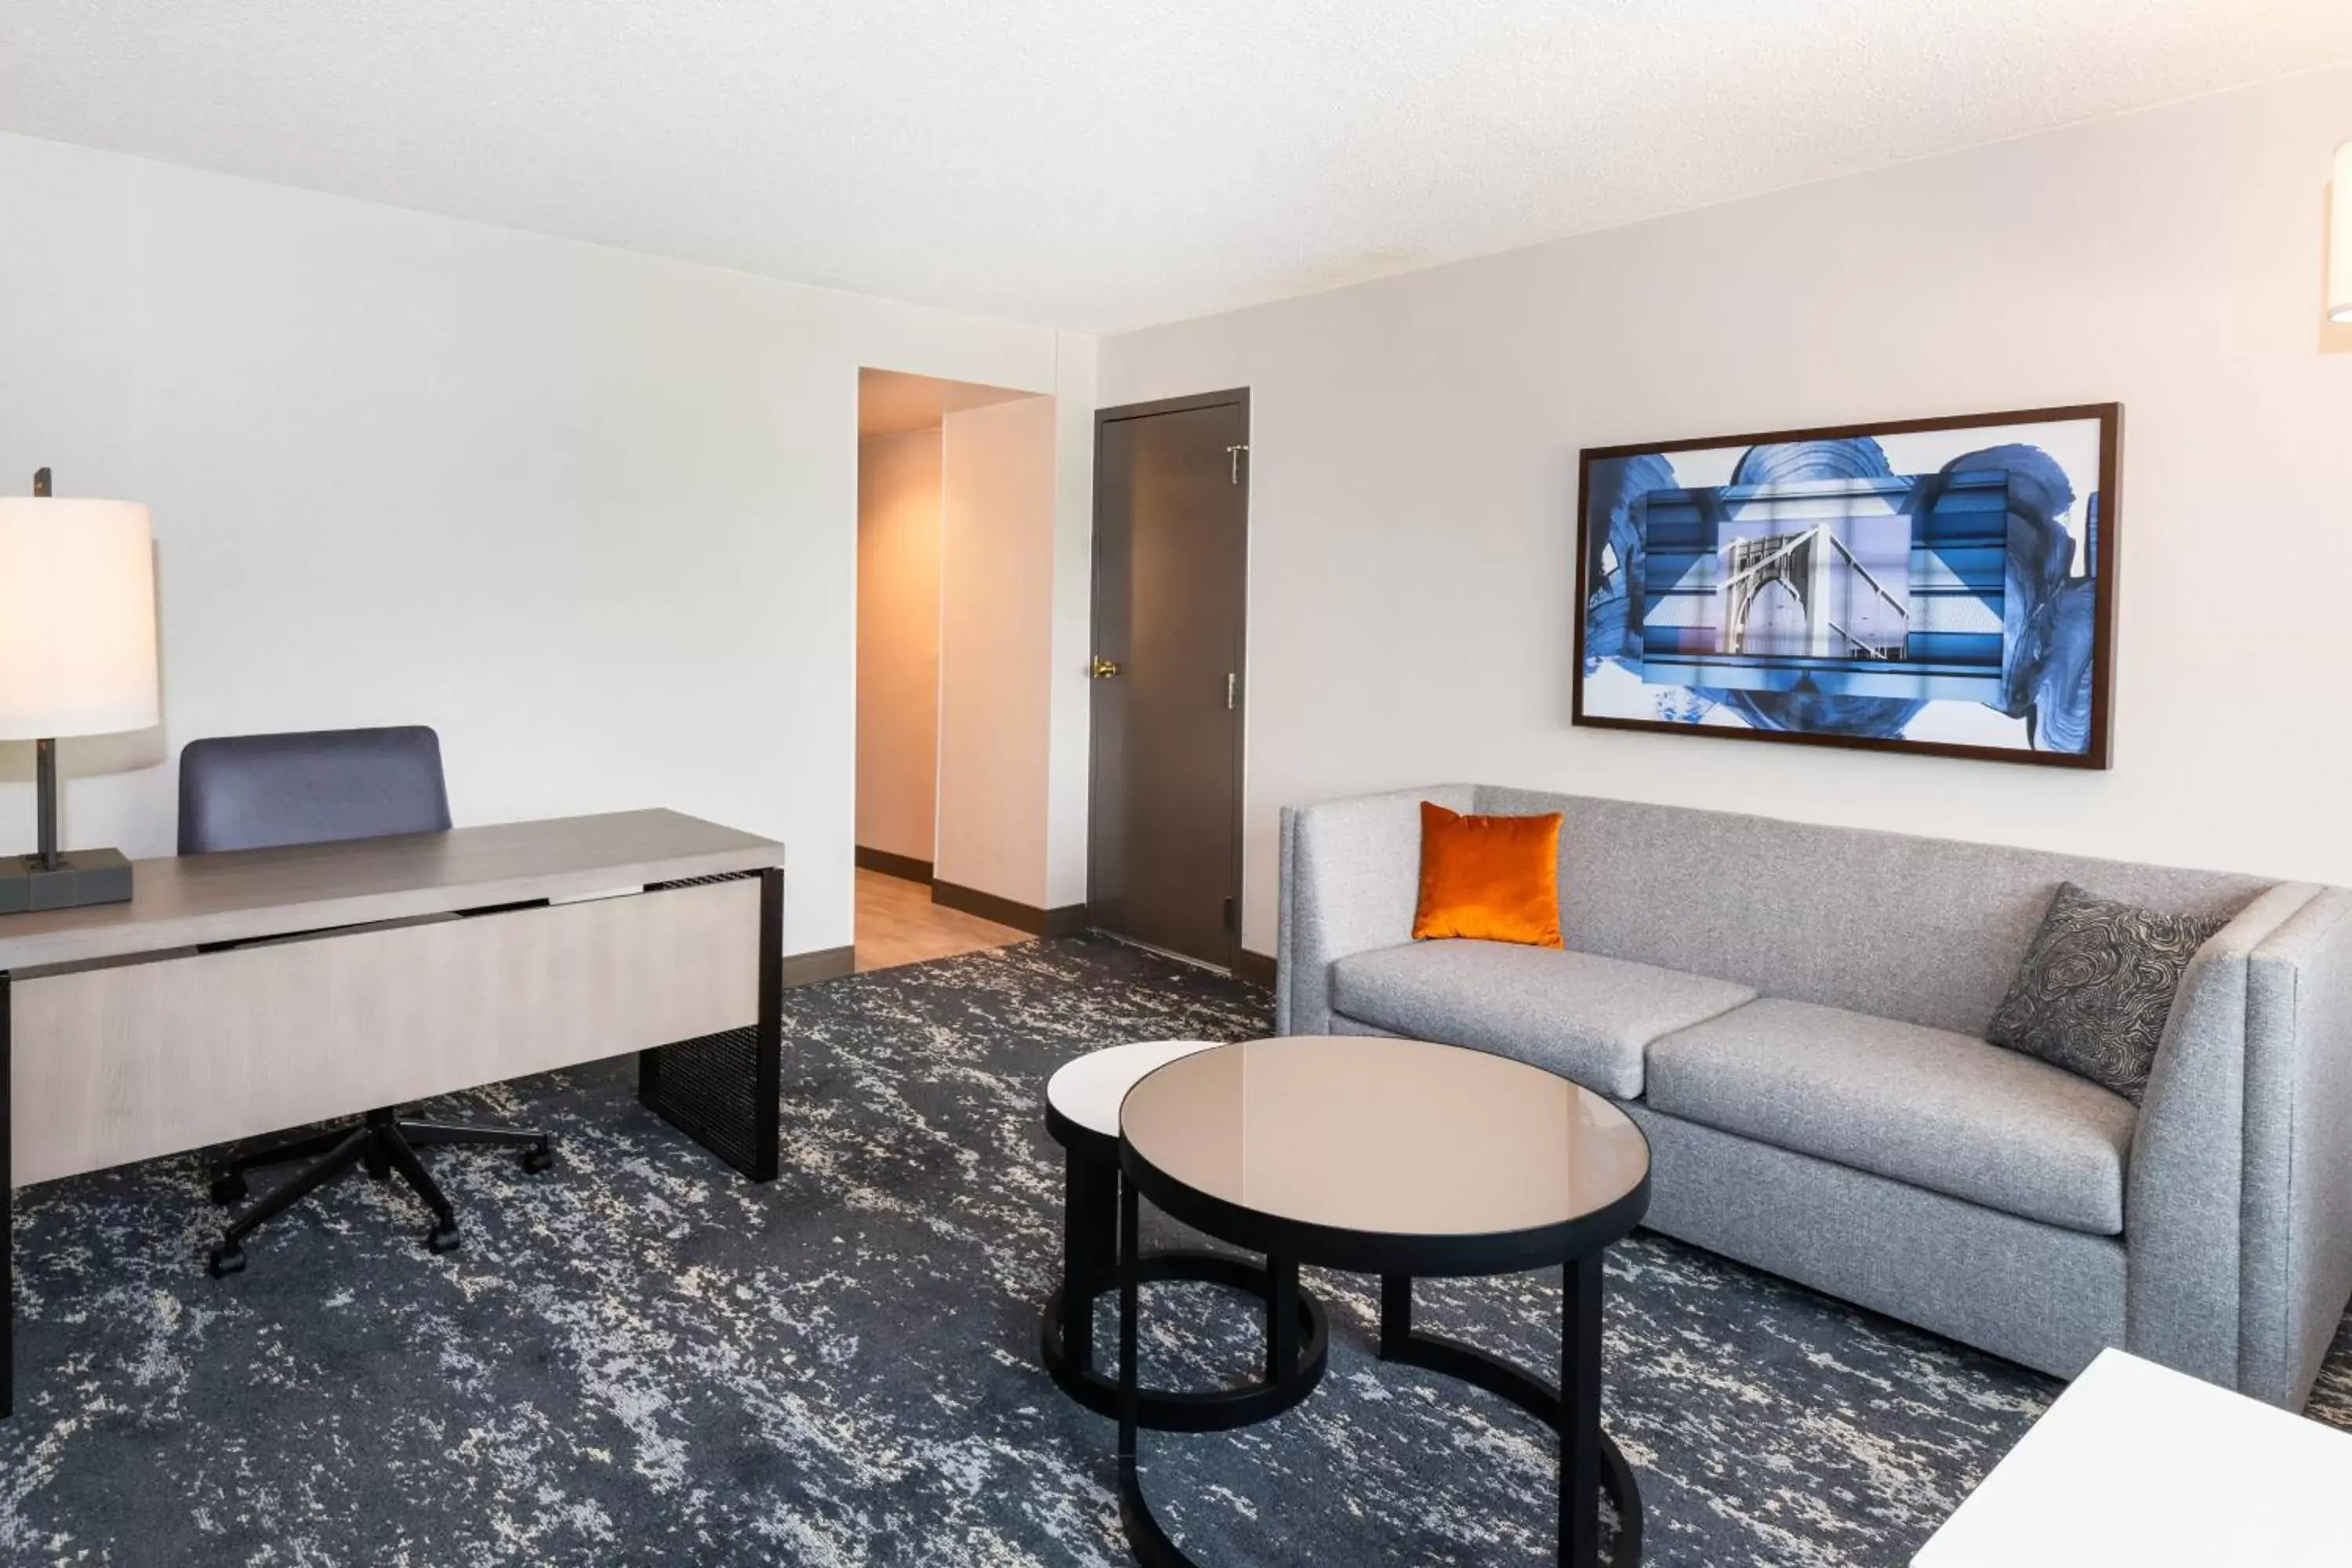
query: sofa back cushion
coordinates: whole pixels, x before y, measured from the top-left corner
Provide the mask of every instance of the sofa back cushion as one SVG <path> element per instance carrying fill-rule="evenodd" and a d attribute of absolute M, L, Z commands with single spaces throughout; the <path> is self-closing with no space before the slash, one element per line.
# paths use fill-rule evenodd
<path fill-rule="evenodd" d="M 1567 948 L 1732 980 L 1776 995 L 1982 1037 L 2058 887 L 2070 879 L 2099 896 L 2184 913 L 2233 913 L 2273 883 L 2269 879 L 1810 824 L 1758 816 L 1482 785 L 1474 809 L 1484 814 L 1560 812 L 1561 931 Z"/>

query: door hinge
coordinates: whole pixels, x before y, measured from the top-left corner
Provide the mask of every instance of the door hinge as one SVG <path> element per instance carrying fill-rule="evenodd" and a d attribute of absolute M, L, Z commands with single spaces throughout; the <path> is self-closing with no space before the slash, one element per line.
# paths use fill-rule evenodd
<path fill-rule="evenodd" d="M 1228 671 L 1225 683 L 1225 710 L 1230 712 L 1236 709 L 1237 674 Z"/>
<path fill-rule="evenodd" d="M 1237 906 L 1236 900 L 1229 896 L 1223 900 L 1222 919 L 1224 929 L 1229 932 L 1238 931 Z"/>
<path fill-rule="evenodd" d="M 1230 468 L 1229 476 L 1230 483 L 1237 487 L 1240 482 L 1240 467 L 1242 455 L 1251 450 L 1246 444 L 1230 445 L 1224 449 L 1228 452 Z"/>

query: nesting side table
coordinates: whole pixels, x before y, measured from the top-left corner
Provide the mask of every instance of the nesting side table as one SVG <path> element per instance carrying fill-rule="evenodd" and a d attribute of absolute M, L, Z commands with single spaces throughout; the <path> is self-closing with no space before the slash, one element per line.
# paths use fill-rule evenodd
<path fill-rule="evenodd" d="M 1119 1105 L 1134 1083 L 1159 1067 L 1213 1047 L 1213 1042 L 1171 1039 L 1108 1047 L 1063 1065 L 1047 1084 L 1047 1130 L 1066 1152 L 1063 1279 L 1045 1306 L 1041 1335 L 1042 1360 L 1059 1386 L 1088 1409 L 1110 1418 L 1118 1413 L 1118 1384 L 1097 1367 L 1094 1331 L 1095 1302 L 1116 1286 L 1120 1235 Z M 1267 1373 L 1262 1379 L 1234 1389 L 1139 1391 L 1137 1419 L 1152 1429 L 1194 1433 L 1223 1430 L 1267 1419 L 1302 1400 L 1319 1382 L 1326 1362 L 1328 1330 L 1323 1306 L 1298 1284 L 1297 1263 L 1270 1258 L 1263 1268 L 1233 1255 L 1173 1248 L 1140 1254 L 1139 1282 L 1187 1281 L 1216 1285 L 1261 1299 L 1265 1304 Z"/>

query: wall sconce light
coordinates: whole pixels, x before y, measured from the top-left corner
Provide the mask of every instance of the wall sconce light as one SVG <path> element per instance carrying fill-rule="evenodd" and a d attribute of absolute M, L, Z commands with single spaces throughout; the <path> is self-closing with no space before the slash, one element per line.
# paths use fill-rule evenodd
<path fill-rule="evenodd" d="M 2337 148 L 2334 163 L 2329 279 L 2327 294 L 2329 318 L 2333 322 L 2352 326 L 2352 141 Z"/>

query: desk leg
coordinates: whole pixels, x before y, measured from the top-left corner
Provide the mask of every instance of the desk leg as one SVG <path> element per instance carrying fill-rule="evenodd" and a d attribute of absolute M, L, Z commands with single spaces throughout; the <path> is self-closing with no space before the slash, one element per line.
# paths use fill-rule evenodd
<path fill-rule="evenodd" d="M 758 1017 L 752 1026 L 639 1052 L 639 1100 L 755 1183 L 772 1181 L 780 1170 L 780 1147 L 782 869 L 775 867 L 760 872 Z"/>
<path fill-rule="evenodd" d="M 752 1179 L 763 1182 L 776 1178 L 780 1163 L 781 1065 L 781 1021 L 782 978 L 783 869 L 778 866 L 761 872 L 759 1016 L 756 1026 L 754 1079 L 757 1168 Z"/>
<path fill-rule="evenodd" d="M 0 971 L 0 1418 L 13 1414 L 14 1308 L 12 1090 L 13 1057 L 11 1034 L 10 976 Z"/>

